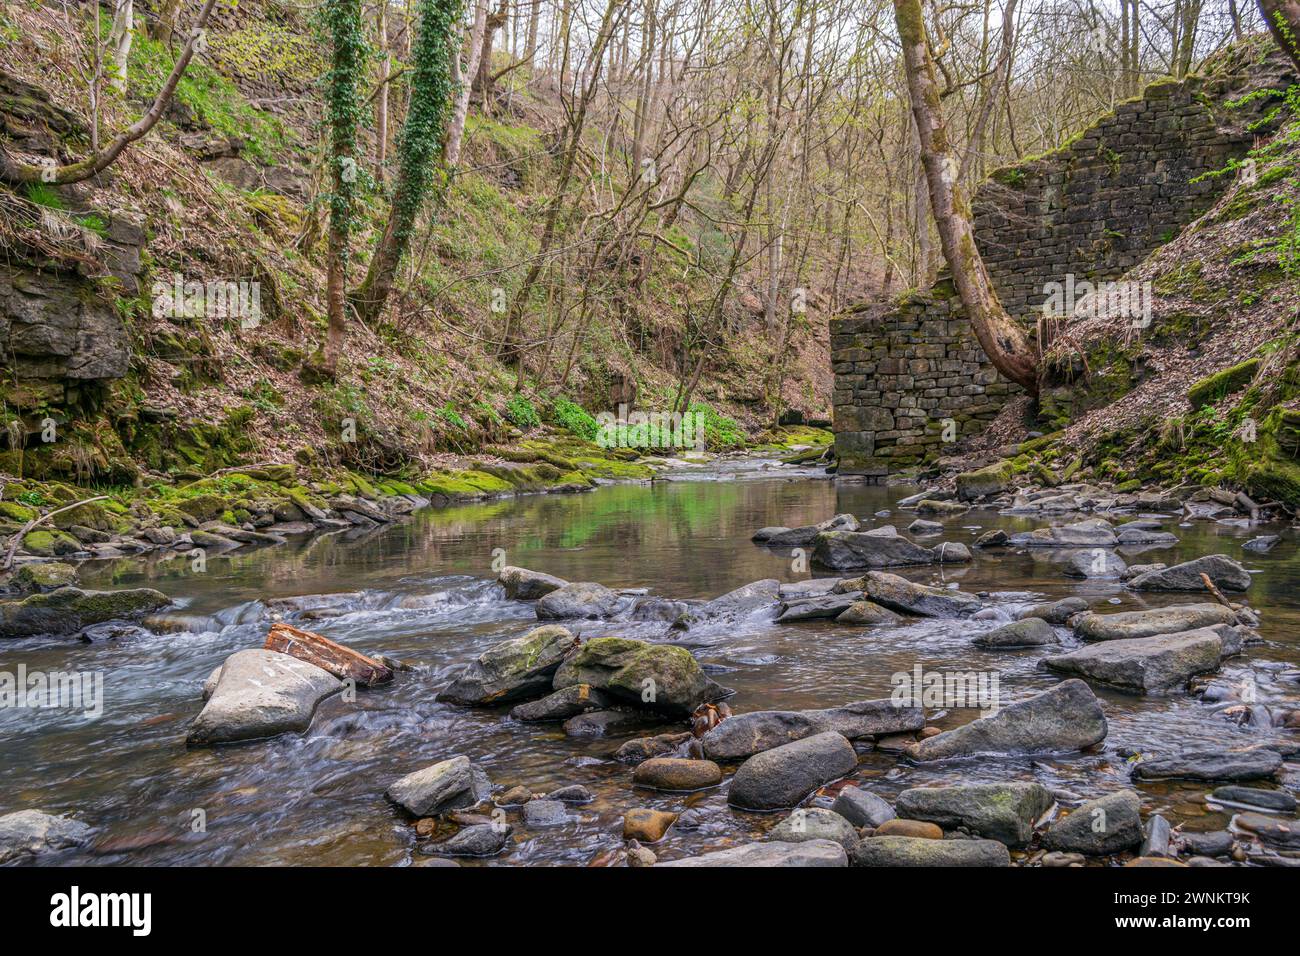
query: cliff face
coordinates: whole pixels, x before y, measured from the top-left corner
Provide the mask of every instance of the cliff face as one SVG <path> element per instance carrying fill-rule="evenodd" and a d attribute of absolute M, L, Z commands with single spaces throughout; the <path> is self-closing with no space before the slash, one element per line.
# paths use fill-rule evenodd
<path fill-rule="evenodd" d="M 995 172 L 974 197 L 976 238 L 999 297 L 1012 315 L 1038 327 L 1039 341 L 1070 340 L 1077 319 L 1101 312 L 1132 312 L 1123 347 L 1166 334 L 1151 284 L 1114 285 L 1208 211 L 1232 184 L 1232 177 L 1213 174 L 1245 158 L 1268 124 L 1275 100 L 1256 91 L 1283 91 L 1292 81 L 1282 57 L 1260 43 L 1247 43 L 1220 58 L 1206 75 L 1149 85 L 1140 98 L 1122 104 L 1059 150 Z M 933 288 L 890 304 L 867 307 L 831 320 L 836 445 L 842 473 L 875 479 L 938 461 L 961 440 L 979 434 L 1000 416 L 1006 401 L 1020 391 L 997 374 L 975 342 L 952 284 L 943 276 Z M 1063 426 L 1089 409 L 1119 398 L 1133 386 L 1129 376 L 1082 379 L 1067 351 L 1049 349 L 1039 414 L 1045 429 Z M 1045 305 L 1058 317 L 1044 320 Z"/>

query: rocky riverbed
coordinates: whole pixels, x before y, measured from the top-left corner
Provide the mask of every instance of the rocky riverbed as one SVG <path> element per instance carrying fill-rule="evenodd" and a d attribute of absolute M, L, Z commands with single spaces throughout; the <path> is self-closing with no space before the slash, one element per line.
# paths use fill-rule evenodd
<path fill-rule="evenodd" d="M 1059 514 L 1025 513 L 1025 493 L 979 499 L 814 482 L 758 480 L 605 487 L 583 497 L 523 500 L 419 513 L 362 541 L 323 539 L 216 559 L 205 572 L 127 562 L 82 564 L 74 580 L 47 575 L 0 609 L 0 670 L 102 672 L 103 714 L 0 708 L 0 723 L 26 767 L 0 806 L 0 852 L 7 861 L 684 865 L 1108 865 L 1143 862 L 1293 865 L 1300 676 L 1293 540 L 1285 525 L 1196 512 L 1176 499 L 1118 504 L 1087 488 L 1067 489 L 1077 507 Z M 370 686 L 264 645 L 275 621 L 318 633 L 367 657 L 389 677 Z M 88 623 L 85 608 L 109 604 L 108 618 Z M 1244 546 L 1277 534 L 1268 551 Z"/>

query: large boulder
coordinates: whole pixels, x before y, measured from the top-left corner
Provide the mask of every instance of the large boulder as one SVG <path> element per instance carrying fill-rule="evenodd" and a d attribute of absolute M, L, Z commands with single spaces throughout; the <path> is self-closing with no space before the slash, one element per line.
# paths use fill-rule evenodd
<path fill-rule="evenodd" d="M 1069 597 L 1060 600 L 1032 605 L 1020 611 L 1018 615 L 1019 619 L 1039 618 L 1055 626 L 1065 626 L 1072 617 L 1079 613 L 1087 611 L 1089 605 L 1085 599 L 1078 597 Z"/>
<path fill-rule="evenodd" d="M 1236 624 L 1237 613 L 1221 604 L 1201 603 L 1107 614 L 1087 613 L 1075 620 L 1075 635 L 1083 641 L 1104 641 L 1143 638 L 1161 634 L 1179 633 L 1220 624 Z"/>
<path fill-rule="evenodd" d="M 851 855 L 851 865 L 857 867 L 1002 867 L 1010 866 L 1010 856 L 1006 846 L 997 841 L 982 839 L 958 840 L 943 840 L 887 835 L 863 839 Z"/>
<path fill-rule="evenodd" d="M 783 548 L 806 547 L 812 545 L 818 534 L 824 531 L 858 531 L 859 523 L 855 516 L 845 513 L 814 525 L 795 528 L 762 529 L 770 533 L 760 540 L 765 546 L 773 548 Z"/>
<path fill-rule="evenodd" d="M 926 761 L 988 753 L 1069 752 L 1092 746 L 1104 739 L 1107 733 L 1107 723 L 1100 704 L 1091 689 L 1082 680 L 1067 680 L 1026 700 L 1002 708 L 995 714 L 928 738 L 908 748 L 908 754 L 917 760 Z"/>
<path fill-rule="evenodd" d="M 384 793 L 387 798 L 416 817 L 425 817 L 476 805 L 488 796 L 491 786 L 485 773 L 466 756 L 457 755 L 407 775 L 392 783 Z"/>
<path fill-rule="evenodd" d="M 615 704 L 612 697 L 585 684 L 575 684 L 554 692 L 540 699 L 517 704 L 510 712 L 511 718 L 524 722 L 537 722 L 566 720 L 589 711 L 607 709 Z"/>
<path fill-rule="evenodd" d="M 1091 549 L 1068 552 L 1064 562 L 1063 573 L 1069 576 L 1079 578 L 1120 578 L 1127 569 L 1127 564 L 1115 552 L 1102 548 Z"/>
<path fill-rule="evenodd" d="M 1104 855 L 1120 852 L 1138 845 L 1144 839 L 1140 816 L 1140 798 L 1134 790 L 1121 790 L 1084 803 L 1059 820 L 1055 821 L 1043 836 L 1041 842 L 1043 847 L 1051 851 Z"/>
<path fill-rule="evenodd" d="M 967 562 L 971 560 L 970 552 L 964 545 L 957 543 L 941 543 L 932 548 L 921 546 L 900 535 L 864 532 L 832 531 L 819 533 L 815 540 L 812 557 L 817 564 L 830 569 L 876 569 L 880 568 Z"/>
<path fill-rule="evenodd" d="M 1225 555 L 1217 554 L 1205 556 L 1160 570 L 1151 571 L 1137 576 L 1128 583 L 1134 590 L 1207 591 L 1201 575 L 1206 574 L 1218 589 L 1232 591 L 1246 591 L 1251 583 L 1251 577 L 1242 565 Z"/>
<path fill-rule="evenodd" d="M 79 821 L 34 810 L 23 810 L 0 815 L 0 865 L 25 862 L 44 854 L 85 845 L 92 837 L 92 828 Z"/>
<path fill-rule="evenodd" d="M 895 811 L 900 818 L 932 822 L 946 829 L 962 828 L 972 833 L 1012 846 L 1022 846 L 1032 839 L 1035 822 L 1048 811 L 1054 802 L 1050 792 L 1039 784 L 1031 782 L 1012 782 L 911 789 L 903 791 L 896 800 Z"/>
<path fill-rule="evenodd" d="M 863 597 L 859 591 L 850 593 L 835 593 L 791 599 L 784 604 L 777 620 L 781 623 L 789 623 L 801 621 L 833 618 L 837 619 Z"/>
<path fill-rule="evenodd" d="M 754 810 L 771 810 L 795 806 L 812 790 L 845 776 L 857 766 L 857 755 L 849 741 L 839 733 L 825 732 L 756 754 L 744 762 L 733 777 L 728 795 L 728 803 L 739 808 Z"/>
<path fill-rule="evenodd" d="M 141 588 L 112 591 L 88 591 L 69 586 L 46 593 L 35 593 L 21 600 L 0 603 L 0 638 L 18 638 L 42 635 L 72 635 L 90 626 L 114 620 L 135 620 L 169 605 L 171 600 L 155 589 Z"/>
<path fill-rule="evenodd" d="M 898 575 L 886 572 L 872 571 L 860 578 L 842 582 L 840 588 L 851 591 L 861 591 L 873 602 L 888 609 L 917 616 L 947 618 L 968 616 L 982 609 L 983 604 L 977 597 L 954 590 L 942 589 L 914 583 Z"/>
<path fill-rule="evenodd" d="M 852 740 L 887 734 L 915 732 L 925 727 L 924 710 L 920 707 L 900 706 L 888 699 L 847 703 L 841 707 L 795 711 L 758 711 L 733 716 L 720 722 L 701 739 L 703 753 L 711 760 L 726 762 L 740 760 L 794 741 L 831 731 Z"/>
<path fill-rule="evenodd" d="M 1181 779 L 1199 781 L 1219 781 L 1232 782 L 1273 778 L 1284 763 L 1278 752 L 1264 748 L 1240 751 L 1190 751 L 1165 757 L 1143 759 L 1132 768 L 1131 775 L 1134 780 Z"/>
<path fill-rule="evenodd" d="M 801 842 L 785 842 L 773 841 L 754 843 L 686 858 L 655 863 L 657 867 L 842 867 L 848 866 L 848 858 L 844 848 L 832 840 L 815 839 Z"/>
<path fill-rule="evenodd" d="M 1014 649 L 1047 645 L 1059 643 L 1059 638 L 1052 626 L 1039 617 L 1026 617 L 976 636 L 972 642 L 977 646 L 990 649 Z"/>
<path fill-rule="evenodd" d="M 674 645 L 649 643 L 625 638 L 606 637 L 588 640 L 559 667 L 552 681 L 556 691 L 577 684 L 587 684 L 616 698 L 673 715 L 688 715 L 700 704 L 724 698 L 732 693 L 706 676 L 698 663 L 687 649 Z"/>
<path fill-rule="evenodd" d="M 896 817 L 896 811 L 888 802 L 873 792 L 854 786 L 847 786 L 840 791 L 831 807 L 832 811 L 842 816 L 855 827 L 867 827 L 876 828 Z"/>
<path fill-rule="evenodd" d="M 955 477 L 957 496 L 961 501 L 972 501 L 986 496 L 997 495 L 1008 489 L 1013 478 L 1013 469 L 1009 461 L 1001 461 L 974 471 L 961 473 Z"/>
<path fill-rule="evenodd" d="M 631 606 L 633 601 L 600 584 L 592 582 L 572 582 L 563 585 L 545 594 L 538 599 L 535 606 L 537 619 L 542 620 L 592 619 L 606 619 L 614 617 Z"/>
<path fill-rule="evenodd" d="M 765 579 L 750 583 L 688 610 L 673 622 L 672 628 L 676 630 L 689 630 L 692 626 L 729 624 L 773 620 L 777 617 L 781 604 L 781 583 L 775 579 Z"/>
<path fill-rule="evenodd" d="M 1011 535 L 1009 540 L 1012 545 L 1027 547 L 1067 548 L 1110 547 L 1117 545 L 1117 538 L 1111 524 L 1103 519 L 1090 519 L 1063 526 L 1042 528 L 1029 532 L 1024 532 Z"/>
<path fill-rule="evenodd" d="M 795 843 L 816 840 L 831 840 L 839 844 L 848 852 L 856 847 L 860 839 L 854 826 L 841 815 L 825 808 L 797 808 L 768 834 L 768 839 L 783 842 Z"/>
<path fill-rule="evenodd" d="M 507 598 L 519 600 L 536 600 L 569 583 L 555 576 L 515 566 L 505 566 L 498 574 L 498 580 L 504 587 Z"/>
<path fill-rule="evenodd" d="M 189 745 L 205 745 L 265 738 L 280 734 L 307 731 L 319 702 L 344 688 L 343 682 L 320 667 L 287 655 L 262 649 L 249 649 L 231 655 L 210 680 L 210 693 L 202 710 L 191 724 L 187 736 Z"/>
<path fill-rule="evenodd" d="M 1088 678 L 1136 692 L 1156 693 L 1184 686 L 1191 676 L 1217 669 L 1224 651 L 1224 640 L 1210 628 L 1205 628 L 1180 634 L 1165 634 L 1133 639 L 1106 641 L 1044 660 L 1045 667 L 1057 673 Z"/>
<path fill-rule="evenodd" d="M 559 625 L 545 625 L 534 629 L 524 636 L 497 644 L 487 650 L 474 661 L 447 687 L 436 696 L 439 701 L 470 705 L 500 704 L 538 696 L 551 690 L 555 673 L 566 655 L 578 642 L 571 632 Z"/>

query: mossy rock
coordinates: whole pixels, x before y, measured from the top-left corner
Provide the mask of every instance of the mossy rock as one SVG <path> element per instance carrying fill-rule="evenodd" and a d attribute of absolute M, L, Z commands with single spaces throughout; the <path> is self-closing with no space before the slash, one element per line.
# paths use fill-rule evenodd
<path fill-rule="evenodd" d="M 74 566 L 61 562 L 21 563 L 14 572 L 11 583 L 12 587 L 21 592 L 47 592 L 75 584 L 77 580 L 77 570 Z"/>
<path fill-rule="evenodd" d="M 73 554 L 82 550 L 81 544 L 72 536 L 63 531 L 42 528 L 30 531 L 24 538 L 22 546 L 24 550 L 33 555 L 43 557 L 53 557 Z"/>
<path fill-rule="evenodd" d="M 227 503 L 225 499 L 213 494 L 202 494 L 176 502 L 174 506 L 176 510 L 188 515 L 200 522 L 204 522 L 217 519 L 227 508 Z"/>
<path fill-rule="evenodd" d="M 0 518 L 24 524 L 35 519 L 39 514 L 36 508 L 26 505 L 11 501 L 0 501 Z"/>
<path fill-rule="evenodd" d="M 963 501 L 969 501 L 990 495 L 999 494 L 1007 489 L 1016 470 L 1010 461 L 1002 461 L 974 471 L 958 474 L 956 480 L 958 498 Z"/>
<path fill-rule="evenodd" d="M 1243 362 L 1220 371 L 1200 380 L 1191 386 L 1188 392 L 1188 399 L 1194 410 L 1216 403 L 1225 397 L 1246 387 L 1254 378 L 1260 366 L 1260 359 L 1251 358 Z"/>
<path fill-rule="evenodd" d="M 74 634 L 88 626 L 113 620 L 132 620 L 167 606 L 171 600 L 156 590 L 143 588 L 115 591 L 86 591 L 69 586 L 44 594 L 34 594 L 22 600 L 0 604 L 0 638 Z"/>

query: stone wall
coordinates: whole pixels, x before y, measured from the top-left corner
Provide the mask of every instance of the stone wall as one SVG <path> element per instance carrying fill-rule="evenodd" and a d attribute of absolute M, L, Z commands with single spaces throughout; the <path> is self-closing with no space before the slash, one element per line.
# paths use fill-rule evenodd
<path fill-rule="evenodd" d="M 1115 280 L 1208 209 L 1231 181 L 1227 176 L 1194 179 L 1246 154 L 1257 135 L 1247 127 L 1270 105 L 1262 99 L 1234 109 L 1226 104 L 1257 88 L 1284 89 L 1292 80 L 1280 55 L 1248 44 L 1223 57 L 1210 76 L 1150 84 L 1140 98 L 1125 102 L 1065 146 L 1045 156 L 996 171 L 977 192 L 974 202 L 976 241 L 999 296 L 1009 313 L 1033 327 L 1050 282 Z M 831 320 L 831 359 L 835 376 L 834 427 L 840 474 L 876 479 L 936 457 L 946 437 L 977 434 L 1018 389 L 997 374 L 976 342 L 950 280 L 943 275 L 933 288 L 896 302 L 861 306 Z"/>

